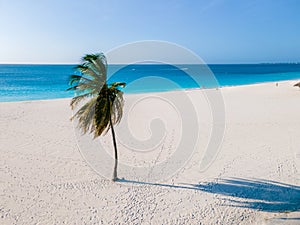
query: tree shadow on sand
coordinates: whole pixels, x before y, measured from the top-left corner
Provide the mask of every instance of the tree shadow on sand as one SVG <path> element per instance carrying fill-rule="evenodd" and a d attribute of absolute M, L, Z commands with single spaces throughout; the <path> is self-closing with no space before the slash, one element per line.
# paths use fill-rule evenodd
<path fill-rule="evenodd" d="M 220 179 L 216 182 L 193 184 L 187 184 L 177 185 L 153 183 L 133 181 L 122 179 L 117 182 L 123 182 L 137 184 L 151 185 L 172 188 L 195 190 L 227 196 L 231 196 L 225 200 L 227 200 L 232 203 L 231 206 L 247 208 L 269 212 L 285 212 L 300 211 L 300 187 L 298 186 L 292 185 L 274 181 L 257 179 L 229 178 L 231 179 Z"/>
<path fill-rule="evenodd" d="M 300 187 L 294 185 L 286 184 L 279 182 L 267 180 L 234 179 L 222 179 L 217 182 L 209 185 L 203 184 L 192 185 L 202 191 L 224 195 L 233 197 L 238 199 L 228 199 L 236 206 L 270 212 L 285 212 L 296 211 L 300 210 Z"/>

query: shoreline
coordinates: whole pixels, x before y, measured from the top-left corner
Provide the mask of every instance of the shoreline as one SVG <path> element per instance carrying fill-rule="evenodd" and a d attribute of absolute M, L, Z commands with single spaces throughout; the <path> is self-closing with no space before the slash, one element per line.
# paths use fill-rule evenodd
<path fill-rule="evenodd" d="M 127 94 L 128 96 L 133 95 L 137 95 L 154 94 L 178 92 L 187 91 L 187 92 L 196 90 L 200 91 L 201 90 L 221 90 L 230 88 L 234 88 L 249 87 L 254 86 L 274 84 L 279 83 L 277 84 L 291 82 L 296 82 L 300 80 L 300 77 L 299 79 L 285 80 L 279 81 L 265 82 L 261 82 L 250 84 L 234 85 L 230 85 L 222 86 L 211 88 L 187 88 L 172 90 L 147 92 L 131 93 L 124 93 L 125 97 Z M 63 98 L 45 99 L 30 100 L 12 101 L 0 101 L 0 105 L 2 103 L 11 103 L 26 102 L 45 101 L 61 100 L 72 99 L 72 97 L 61 97 Z M 291 87 L 295 88 L 292 86 L 291 86 Z"/>

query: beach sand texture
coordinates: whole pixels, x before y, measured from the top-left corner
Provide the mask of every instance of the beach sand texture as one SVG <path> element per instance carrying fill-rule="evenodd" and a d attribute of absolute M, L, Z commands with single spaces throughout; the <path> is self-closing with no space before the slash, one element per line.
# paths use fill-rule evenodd
<path fill-rule="evenodd" d="M 222 92 L 225 106 L 225 130 L 223 142 L 216 158 L 208 169 L 200 172 L 199 167 L 205 148 L 210 137 L 211 115 L 205 108 L 205 99 L 193 99 L 197 102 L 195 106 L 200 116 L 198 122 L 200 133 L 198 147 L 186 165 L 170 178 L 147 184 L 136 182 L 113 182 L 99 175 L 82 156 L 77 144 L 73 126 L 69 119 L 72 114 L 69 105 L 70 99 L 7 103 L 0 103 L 0 224 L 300 224 L 300 89 L 293 87 L 294 81 L 279 82 L 278 87 L 272 83 L 233 87 L 225 87 L 215 91 Z M 131 163 L 141 166 L 145 163 L 155 163 L 150 152 L 145 159 L 133 154 L 119 143 L 120 161 Z M 161 148 L 162 160 L 173 152 L 180 135 L 176 134 L 164 140 L 168 143 Z M 137 109 L 135 117 L 138 122 L 132 128 L 143 137 L 148 133 L 138 125 L 144 123 L 143 116 L 149 112 L 142 107 Z M 123 171 L 119 167 L 119 176 L 134 181 L 136 177 L 128 171 Z M 125 95 L 125 103 L 148 95 Z M 111 143 L 110 132 L 104 137 L 99 140 L 109 147 Z M 200 90 L 187 90 L 186 94 L 192 98 L 197 98 Z M 163 98 L 171 94 L 176 97 L 177 92 L 155 94 Z M 156 111 L 163 113 L 161 106 L 152 105 Z M 164 116 L 171 121 L 177 115 Z M 122 128 L 118 127 L 115 132 L 122 132 Z M 112 171 L 113 163 L 107 170 Z"/>

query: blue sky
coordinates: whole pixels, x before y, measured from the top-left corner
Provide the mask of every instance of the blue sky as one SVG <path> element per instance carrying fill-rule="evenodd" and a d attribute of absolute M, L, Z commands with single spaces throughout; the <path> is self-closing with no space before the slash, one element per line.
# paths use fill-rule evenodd
<path fill-rule="evenodd" d="M 0 63 L 78 63 L 81 56 L 87 53 L 100 52 L 105 52 L 115 47 L 129 42 L 145 40 L 160 40 L 173 42 L 183 46 L 195 52 L 207 63 L 248 63 L 271 62 L 300 62 L 300 1 L 296 0 L 167 0 L 58 0 L 0 0 Z"/>

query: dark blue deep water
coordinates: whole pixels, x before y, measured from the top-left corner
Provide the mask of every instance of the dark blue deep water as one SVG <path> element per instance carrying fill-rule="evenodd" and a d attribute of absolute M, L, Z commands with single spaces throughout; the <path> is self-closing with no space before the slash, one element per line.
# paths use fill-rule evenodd
<path fill-rule="evenodd" d="M 252 84 L 264 82 L 274 82 L 278 81 L 300 79 L 300 64 L 258 64 L 208 65 L 208 67 L 196 65 L 180 65 L 176 66 L 160 64 L 158 65 L 149 64 L 147 65 L 135 65 L 123 66 L 113 65 L 109 66 L 109 82 L 120 81 L 127 83 L 127 87 L 122 90 L 126 93 L 138 93 L 164 91 L 192 88 L 211 88 L 223 86 L 230 86 Z M 72 97 L 74 93 L 65 91 L 68 87 L 68 81 L 69 75 L 79 73 L 74 70 L 74 65 L 0 65 L 0 102 L 31 100 L 50 99 Z"/>

